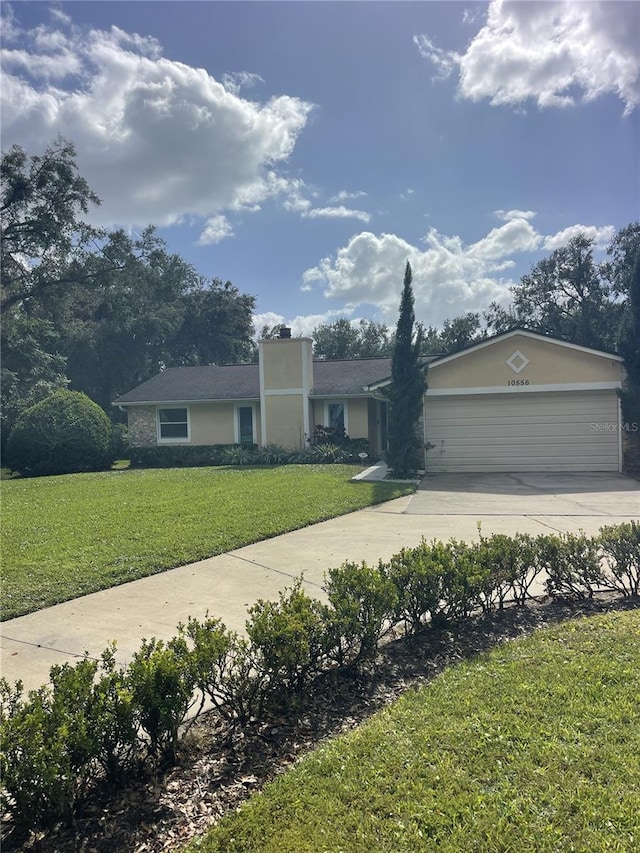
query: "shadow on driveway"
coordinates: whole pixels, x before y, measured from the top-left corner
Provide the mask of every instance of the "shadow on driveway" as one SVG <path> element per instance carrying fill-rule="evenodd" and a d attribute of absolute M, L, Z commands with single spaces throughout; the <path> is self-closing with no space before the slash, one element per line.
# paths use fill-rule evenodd
<path fill-rule="evenodd" d="M 515 495 L 548 493 L 555 494 L 571 494 L 609 492 L 639 492 L 640 482 L 631 476 L 615 473 L 519 473 L 457 473 L 428 475 L 423 479 L 418 488 L 422 491 L 443 492 L 459 492 L 481 494 Z"/>

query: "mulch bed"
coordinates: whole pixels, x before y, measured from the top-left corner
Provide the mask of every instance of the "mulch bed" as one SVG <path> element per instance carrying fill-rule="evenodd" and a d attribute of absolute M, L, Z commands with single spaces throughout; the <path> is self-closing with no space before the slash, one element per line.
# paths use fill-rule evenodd
<path fill-rule="evenodd" d="M 302 710 L 239 730 L 211 713 L 198 722 L 187 736 L 179 766 L 171 768 L 167 773 L 85 804 L 73 826 L 59 825 L 19 845 L 11 837 L 10 824 L 4 827 L 3 849 L 36 851 L 43 853 L 157 853 L 177 849 L 231 812 L 268 781 L 287 770 L 322 741 L 353 729 L 412 687 L 426 684 L 450 665 L 469 658 L 496 645 L 569 618 L 640 607 L 640 602 L 604 593 L 591 600 L 567 602 L 545 600 L 531 603 L 527 608 L 509 607 L 494 616 L 474 619 L 442 631 L 429 630 L 415 637 L 390 639 L 382 644 L 375 660 L 364 669 L 348 672 L 329 672 L 318 679 Z"/>

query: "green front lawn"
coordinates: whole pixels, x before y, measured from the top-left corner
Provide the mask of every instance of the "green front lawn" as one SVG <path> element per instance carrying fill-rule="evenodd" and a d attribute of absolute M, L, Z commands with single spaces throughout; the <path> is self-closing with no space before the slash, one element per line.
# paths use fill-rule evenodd
<path fill-rule="evenodd" d="M 418 851 L 504 853 L 575 851 L 629 853 L 640 849 L 640 615 L 636 611 L 577 620 L 499 647 L 471 662 L 451 668 L 425 688 L 414 690 L 359 729 L 320 748 L 188 849 L 209 853 L 414 853 Z"/>
<path fill-rule="evenodd" d="M 356 471 L 352 466 L 319 465 L 266 468 L 210 468 L 127 470 L 8 481 L 2 481 L 2 560 L 3 568 L 2 619 L 11 618 L 57 603 L 243 546 L 250 543 L 412 492 L 415 488 L 391 483 L 349 482 Z"/>

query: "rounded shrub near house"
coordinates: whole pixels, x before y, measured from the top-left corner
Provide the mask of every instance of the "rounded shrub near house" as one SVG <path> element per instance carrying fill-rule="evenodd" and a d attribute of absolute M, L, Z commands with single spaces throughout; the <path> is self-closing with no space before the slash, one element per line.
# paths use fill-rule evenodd
<path fill-rule="evenodd" d="M 111 426 L 106 413 L 86 395 L 78 392 L 62 390 L 53 394 L 24 412 L 17 421 L 9 437 L 7 448 L 7 463 L 15 470 L 26 476 L 38 476 L 104 470 L 112 461 Z"/>

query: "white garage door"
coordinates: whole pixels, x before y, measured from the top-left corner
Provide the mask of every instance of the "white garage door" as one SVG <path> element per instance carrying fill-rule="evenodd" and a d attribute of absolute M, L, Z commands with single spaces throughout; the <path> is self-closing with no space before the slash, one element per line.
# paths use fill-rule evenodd
<path fill-rule="evenodd" d="M 615 391 L 603 391 L 444 396 L 427 396 L 425 413 L 427 442 L 434 446 L 427 453 L 427 472 L 452 472 L 617 471 L 619 467 L 618 401 Z"/>

